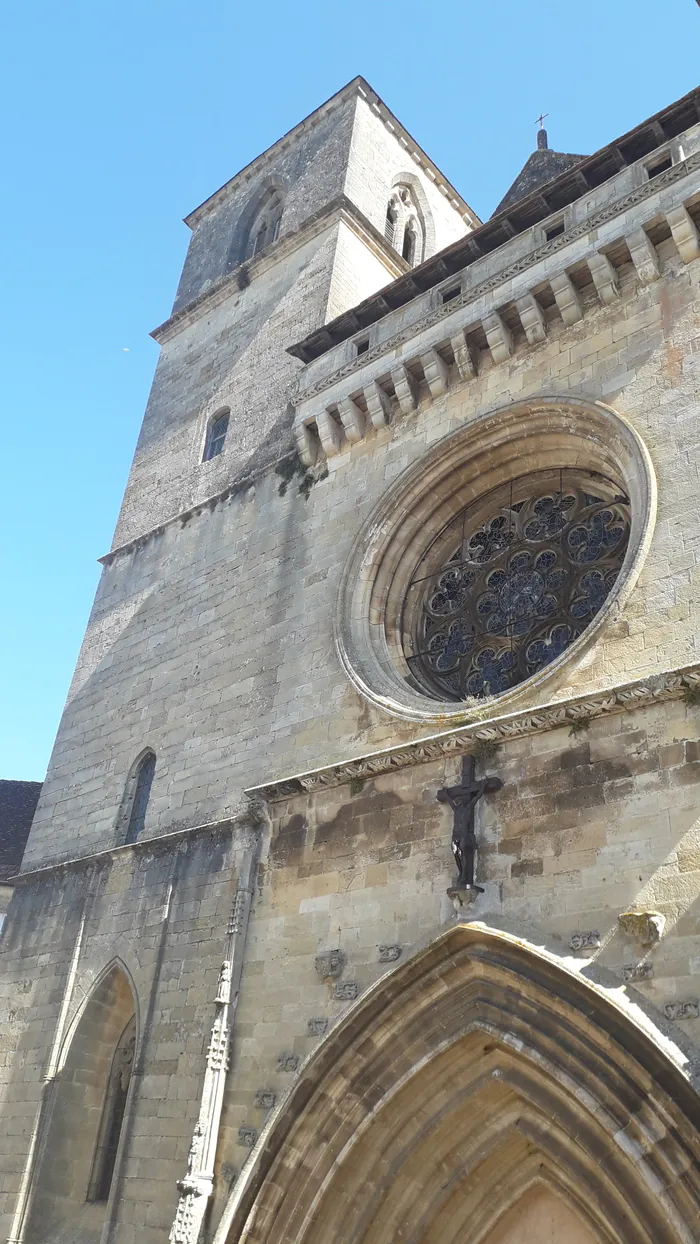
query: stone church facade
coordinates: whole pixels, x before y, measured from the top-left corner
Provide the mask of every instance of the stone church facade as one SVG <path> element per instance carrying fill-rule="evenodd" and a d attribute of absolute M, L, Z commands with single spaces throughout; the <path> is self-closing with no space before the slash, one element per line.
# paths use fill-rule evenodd
<path fill-rule="evenodd" d="M 700 91 L 693 92 L 589 158 L 549 153 L 545 138 L 495 215 L 483 224 L 363 79 L 356 79 L 191 213 L 191 242 L 171 317 L 153 333 L 162 350 L 122 507 L 2 935 L 3 1023 L 0 1148 L 2 1239 L 25 1244 L 332 1244 L 689 1244 L 700 1239 L 700 725 L 698 450 L 700 446 Z"/>

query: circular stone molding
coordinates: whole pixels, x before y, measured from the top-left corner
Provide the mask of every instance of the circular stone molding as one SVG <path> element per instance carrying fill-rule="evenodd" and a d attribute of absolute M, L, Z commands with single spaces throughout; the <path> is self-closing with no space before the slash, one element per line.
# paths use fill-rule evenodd
<path fill-rule="evenodd" d="M 508 711 L 544 688 L 552 688 L 593 642 L 610 618 L 618 616 L 638 577 L 651 540 L 656 512 L 656 480 L 648 449 L 631 425 L 610 407 L 573 398 L 546 398 L 506 407 L 480 417 L 438 443 L 395 481 L 365 524 L 352 549 L 341 580 L 335 623 L 336 645 L 342 665 L 355 688 L 365 699 L 395 716 L 428 724 L 455 724 L 488 712 Z M 486 698 L 442 700 L 420 688 L 407 663 L 405 647 L 405 606 L 408 589 L 425 554 L 458 514 L 473 507 L 498 488 L 529 475 L 548 472 L 593 473 L 616 485 L 629 500 L 629 537 L 625 555 L 610 593 L 584 630 L 557 658 L 513 687 Z"/>

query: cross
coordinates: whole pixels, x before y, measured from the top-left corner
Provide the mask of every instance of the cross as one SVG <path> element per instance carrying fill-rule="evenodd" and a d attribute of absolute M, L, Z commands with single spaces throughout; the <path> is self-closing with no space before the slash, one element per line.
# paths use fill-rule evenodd
<path fill-rule="evenodd" d="M 543 121 L 547 118 L 549 114 L 540 114 L 536 122 L 540 128 L 543 128 Z M 700 0 L 697 1 L 700 3 Z"/>
<path fill-rule="evenodd" d="M 483 892 L 483 888 L 475 883 L 477 844 L 474 825 L 476 805 L 484 794 L 494 792 L 502 788 L 503 782 L 496 777 L 475 780 L 475 762 L 473 756 L 465 756 L 462 762 L 461 780 L 459 785 L 440 789 L 436 796 L 437 800 L 449 804 L 454 814 L 452 849 L 459 873 L 455 889 Z"/>

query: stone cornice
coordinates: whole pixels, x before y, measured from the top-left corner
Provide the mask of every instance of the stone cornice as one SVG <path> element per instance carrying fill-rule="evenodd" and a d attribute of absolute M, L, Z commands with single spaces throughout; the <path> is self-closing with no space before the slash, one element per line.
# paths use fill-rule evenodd
<path fill-rule="evenodd" d="M 510 740 L 578 723 L 582 724 L 598 717 L 627 712 L 649 705 L 700 694 L 700 664 L 693 664 L 585 695 L 548 703 L 502 716 L 470 721 L 453 729 L 322 768 L 284 778 L 248 789 L 245 793 L 249 798 L 273 802 L 358 780 L 366 780 L 391 771 L 452 756 L 479 752 L 485 744 L 502 745 Z"/>
<path fill-rule="evenodd" d="M 198 320 L 205 312 L 209 312 L 237 291 L 246 288 L 253 279 L 319 234 L 341 220 L 350 226 L 386 266 L 389 281 L 408 271 L 408 266 L 387 243 L 383 236 L 362 212 L 344 195 L 339 195 L 302 223 L 297 230 L 282 237 L 254 258 L 247 260 L 217 280 L 214 284 L 172 315 L 149 334 L 161 345 Z"/>
<path fill-rule="evenodd" d="M 23 884 L 58 871 L 102 864 L 109 860 L 116 859 L 129 853 L 141 854 L 147 851 L 166 851 L 193 837 L 206 834 L 219 835 L 233 832 L 245 824 L 250 825 L 250 817 L 230 817 L 224 819 L 191 827 L 187 827 L 130 843 L 113 846 L 81 856 L 58 860 L 21 872 L 8 880 L 5 884 L 15 886 Z"/>
<path fill-rule="evenodd" d="M 375 345 L 358 357 L 353 358 L 336 370 L 307 385 L 302 371 L 292 398 L 294 402 L 305 401 L 393 351 L 461 308 L 465 308 L 487 294 L 544 260 L 567 248 L 570 244 L 666 188 L 673 185 L 700 168 L 700 153 L 696 153 L 673 165 L 669 170 L 605 205 L 555 238 L 532 248 L 529 252 L 478 283 L 465 289 L 460 295 L 443 304 L 431 308 L 429 312 Z M 406 306 L 396 311 L 389 312 L 385 318 L 395 315 L 400 319 L 406 316 Z M 445 284 L 444 276 L 437 284 Z"/>

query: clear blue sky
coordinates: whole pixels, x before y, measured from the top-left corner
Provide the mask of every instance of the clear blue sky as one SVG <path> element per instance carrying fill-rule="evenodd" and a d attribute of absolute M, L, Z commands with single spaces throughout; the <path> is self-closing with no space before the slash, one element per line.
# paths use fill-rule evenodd
<path fill-rule="evenodd" d="M 108 549 L 157 355 L 149 330 L 166 318 L 188 241 L 181 217 L 357 73 L 363 74 L 480 215 L 486 218 L 533 148 L 538 114 L 546 111 L 551 147 L 590 153 L 699 83 L 700 7 L 692 0 L 611 0 L 474 3 L 470 0 L 375 0 L 236 3 L 232 0 L 123 0 L 119 2 L 26 0 L 6 7 L 0 53 L 0 90 L 3 94 L 3 279 L 0 386 L 3 418 L 0 658 L 0 778 L 42 779 L 98 578 L 97 557 Z"/>

